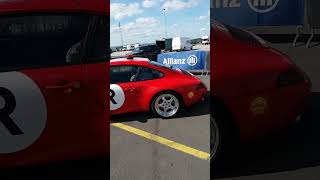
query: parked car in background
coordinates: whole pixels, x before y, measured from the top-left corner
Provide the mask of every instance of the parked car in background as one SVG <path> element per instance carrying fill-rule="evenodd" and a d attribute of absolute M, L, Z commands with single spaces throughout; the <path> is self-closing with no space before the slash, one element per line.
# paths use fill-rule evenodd
<path fill-rule="evenodd" d="M 174 37 L 172 40 L 172 50 L 175 51 L 179 51 L 192 50 L 193 45 L 191 43 L 191 39 L 186 37 Z"/>
<path fill-rule="evenodd" d="M 157 59 L 158 54 L 162 53 L 161 52 L 161 49 L 156 45 L 142 45 L 132 51 L 130 54 L 132 54 L 134 56 L 144 57 L 150 59 L 152 61 L 156 61 Z"/>
<path fill-rule="evenodd" d="M 288 56 L 277 50 L 271 47 L 263 40 L 252 33 L 245 30 L 213 21 L 211 28 L 211 41 L 215 42 L 211 47 L 211 56 L 214 57 L 214 61 L 211 65 L 211 97 L 211 136 L 210 140 L 211 154 L 211 161 L 214 165 L 230 147 L 236 143 L 233 142 L 242 142 L 255 139 L 262 136 L 285 127 L 299 119 L 304 110 L 304 103 L 311 90 L 311 82 L 309 78 Z"/>

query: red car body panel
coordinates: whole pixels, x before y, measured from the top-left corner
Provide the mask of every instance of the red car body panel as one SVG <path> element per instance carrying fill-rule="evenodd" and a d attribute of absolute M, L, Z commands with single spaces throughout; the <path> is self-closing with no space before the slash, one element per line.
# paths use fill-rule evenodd
<path fill-rule="evenodd" d="M 5 0 L 0 3 L 0 14 L 25 13 L 33 13 L 46 12 L 44 13 L 51 12 L 64 12 L 62 13 L 71 12 L 83 12 L 95 14 L 99 14 L 106 15 L 110 12 L 109 10 L 110 5 L 109 0 L 44 0 L 46 1 L 40 0 Z"/>
<path fill-rule="evenodd" d="M 47 163 L 64 160 L 82 159 L 99 157 L 106 158 L 109 156 L 109 111 L 105 110 L 109 106 L 107 94 L 108 90 L 106 86 L 109 82 L 109 63 L 107 59 L 103 62 L 58 67 L 38 68 L 31 68 L 17 71 L 31 79 L 37 86 L 40 90 L 45 101 L 46 109 L 46 125 L 40 137 L 32 144 L 26 148 L 13 153 L 0 153 L 0 168 L 7 168 L 37 164 Z M 36 0 L 14 0 L 0 2 L 0 13 L 4 14 L 13 15 L 20 13 L 32 14 L 42 12 L 54 13 L 59 12 L 63 13 L 82 12 L 92 16 L 99 15 L 107 16 L 109 12 L 109 1 L 105 0 L 82 0 L 78 1 L 50 0 L 46 1 Z M 70 90 L 69 86 L 73 86 L 75 82 L 80 84 L 80 88 Z M 26 94 L 25 99 L 32 98 Z M 2 146 L 6 146 L 6 142 L 2 142 Z M 64 89 L 58 86 L 66 86 Z"/>
<path fill-rule="evenodd" d="M 158 79 L 142 81 L 125 83 L 119 83 L 118 85 L 124 90 L 125 96 L 125 101 L 123 105 L 118 109 L 111 111 L 111 115 L 126 113 L 135 112 L 146 111 L 150 111 L 150 105 L 154 97 L 159 93 L 165 91 L 173 91 L 179 94 L 183 100 L 184 106 L 191 106 L 191 105 L 201 101 L 205 96 L 207 92 L 207 88 L 205 87 L 199 89 L 195 89 L 202 81 L 190 75 L 186 75 L 181 72 L 167 69 L 162 67 L 156 66 L 151 64 L 146 61 L 128 60 L 122 61 L 111 61 L 110 65 L 111 67 L 127 65 L 137 66 L 151 68 L 159 71 L 164 73 L 164 77 Z M 187 96 L 189 93 L 193 93 L 192 97 Z M 134 90 L 132 91 L 132 87 Z"/>
<path fill-rule="evenodd" d="M 301 70 L 293 64 L 289 57 L 274 49 L 263 44 L 255 45 L 234 38 L 227 28 L 222 24 L 216 21 L 213 21 L 211 41 L 211 57 L 214 57 L 211 66 L 211 94 L 217 99 L 225 104 L 228 109 L 232 114 L 241 140 L 249 140 L 266 134 L 277 129 L 284 127 L 293 122 L 303 111 L 304 101 L 310 92 L 311 84 L 309 80 Z M 280 73 L 291 68 L 296 69 L 298 73 L 305 77 L 304 82 L 297 84 L 279 88 L 276 83 Z M 265 101 L 264 113 L 254 114 L 250 109 L 256 98 L 262 97 Z"/>

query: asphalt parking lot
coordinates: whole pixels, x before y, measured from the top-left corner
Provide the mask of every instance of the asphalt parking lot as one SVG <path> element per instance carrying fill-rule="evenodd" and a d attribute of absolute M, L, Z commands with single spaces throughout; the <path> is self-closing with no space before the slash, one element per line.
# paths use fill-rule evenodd
<path fill-rule="evenodd" d="M 300 122 L 296 123 L 291 126 L 265 138 L 261 139 L 241 145 L 229 156 L 227 160 L 218 166 L 214 167 L 214 170 L 212 174 L 214 179 L 221 179 L 225 180 L 229 179 L 242 180 L 265 180 L 269 179 L 276 180 L 283 180 L 288 179 L 293 180 L 308 179 L 320 179 L 320 130 L 319 132 L 320 122 L 320 68 L 319 53 L 320 47 L 316 46 L 308 49 L 303 45 L 293 48 L 291 44 L 286 43 L 272 45 L 274 47 L 289 55 L 310 77 L 313 84 L 312 93 L 307 100 L 305 107 L 305 111 Z"/>
<path fill-rule="evenodd" d="M 113 123 L 110 128 L 110 145 L 111 149 L 110 170 L 110 179 L 115 180 L 163 180 L 191 180 L 195 179 L 202 180 L 206 180 L 210 179 L 209 153 L 210 149 L 209 142 L 210 138 L 209 117 L 209 102 L 207 98 L 205 101 L 185 109 L 178 117 L 166 120 L 152 117 L 149 113 L 138 113 L 121 115 L 112 117 Z M 209 76 L 199 76 L 209 88 Z"/>

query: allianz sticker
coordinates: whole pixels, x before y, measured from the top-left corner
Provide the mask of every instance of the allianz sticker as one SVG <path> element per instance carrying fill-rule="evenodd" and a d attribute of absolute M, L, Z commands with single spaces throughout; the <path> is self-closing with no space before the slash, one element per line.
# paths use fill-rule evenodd
<path fill-rule="evenodd" d="M 253 99 L 250 104 L 250 110 L 254 115 L 258 115 L 265 114 L 267 109 L 268 103 L 267 105 L 267 100 L 263 97 L 257 97 Z"/>

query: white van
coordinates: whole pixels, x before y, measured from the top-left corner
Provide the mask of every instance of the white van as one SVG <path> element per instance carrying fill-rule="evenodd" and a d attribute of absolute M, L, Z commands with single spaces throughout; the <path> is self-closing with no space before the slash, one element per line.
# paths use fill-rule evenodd
<path fill-rule="evenodd" d="M 130 51 L 133 51 L 135 48 L 135 44 L 131 44 L 130 49 Z"/>
<path fill-rule="evenodd" d="M 172 39 L 172 50 L 175 51 L 188 50 L 192 50 L 192 46 L 193 46 L 191 43 L 191 39 L 186 37 L 176 37 Z"/>
<path fill-rule="evenodd" d="M 129 44 L 127 45 L 126 46 L 126 51 L 130 51 L 131 49 L 131 45 Z"/>
<path fill-rule="evenodd" d="M 205 45 L 209 44 L 209 36 L 202 36 L 202 44 Z"/>

